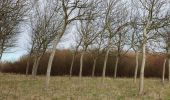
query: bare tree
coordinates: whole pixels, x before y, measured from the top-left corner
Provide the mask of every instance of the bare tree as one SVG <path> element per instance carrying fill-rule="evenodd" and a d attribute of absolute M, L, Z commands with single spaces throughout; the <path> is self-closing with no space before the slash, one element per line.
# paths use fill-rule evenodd
<path fill-rule="evenodd" d="M 147 42 L 150 36 L 154 36 L 155 30 L 153 29 L 157 29 L 163 26 L 164 26 L 165 15 L 162 10 L 163 10 L 163 9 L 166 5 L 166 0 L 148 0 L 150 1 L 143 0 L 140 0 L 136 1 L 132 1 L 137 3 L 134 5 L 138 8 L 136 9 L 140 9 L 139 11 L 141 12 L 139 16 L 140 16 L 140 21 L 139 23 L 143 29 L 143 33 L 142 46 L 142 63 L 140 73 L 140 81 L 139 90 L 139 94 L 143 94 L 144 82 L 144 74 L 146 58 L 146 48 Z"/>
<path fill-rule="evenodd" d="M 54 37 L 58 36 L 58 31 L 60 28 L 60 26 L 61 22 L 55 21 L 57 17 L 61 17 L 57 15 L 56 12 L 59 13 L 59 12 L 61 8 L 59 7 L 54 7 L 53 2 L 51 1 L 47 1 L 49 2 L 44 2 L 44 5 L 40 7 L 39 4 L 41 3 L 37 1 L 35 5 L 34 3 L 32 7 L 34 7 L 32 11 L 33 14 L 32 15 L 30 19 L 31 19 L 30 24 L 32 33 L 31 35 L 31 39 L 32 47 L 31 45 L 30 55 L 33 55 L 34 57 L 34 62 L 32 70 L 32 76 L 34 77 L 36 76 L 39 64 L 40 61 L 42 57 L 45 53 L 48 48 L 49 46 L 50 48 L 51 43 L 54 39 Z"/>
<path fill-rule="evenodd" d="M 88 48 L 94 41 L 99 35 L 100 34 L 103 32 L 104 28 L 103 28 L 99 26 L 98 25 L 97 21 L 98 21 L 96 14 L 94 13 L 98 12 L 93 10 L 96 8 L 93 8 L 97 6 L 93 6 L 95 5 L 94 2 L 92 7 L 91 5 L 90 10 L 88 14 L 88 19 L 94 19 L 92 20 L 84 20 L 82 21 L 81 19 L 80 23 L 80 27 L 77 28 L 79 35 L 82 40 L 82 47 L 83 49 L 81 53 L 80 62 L 80 68 L 79 75 L 80 79 L 82 77 L 83 61 L 84 56 L 87 51 Z M 96 29 L 95 31 L 93 30 Z"/>
<path fill-rule="evenodd" d="M 23 22 L 23 17 L 24 17 L 27 10 L 26 6 L 26 1 L 24 0 L 1 0 L 0 3 L 0 13 L 1 11 L 0 16 L 0 60 L 1 58 L 3 53 L 16 45 L 16 39 L 17 41 L 16 36 L 17 36 L 19 32 L 19 28 L 18 27 L 21 22 L 22 20 Z"/>
<path fill-rule="evenodd" d="M 86 17 L 87 14 L 85 10 L 82 9 L 89 7 L 90 6 L 88 0 L 87 1 L 77 0 L 59 0 L 55 5 L 59 7 L 61 7 L 61 9 L 60 13 L 57 13 L 62 17 L 58 19 L 57 20 L 61 21 L 62 25 L 61 30 L 57 33 L 59 33 L 59 36 L 55 37 L 55 38 L 52 44 L 53 48 L 52 47 L 52 52 L 51 52 L 48 64 L 46 76 L 46 89 L 48 89 L 49 82 L 50 80 L 50 76 L 52 64 L 54 57 L 56 49 L 56 47 L 60 41 L 61 37 L 62 38 L 70 23 L 76 20 L 84 20 L 88 19 Z"/>
<path fill-rule="evenodd" d="M 76 55 L 81 44 L 82 40 L 81 38 L 80 40 L 76 41 L 76 45 L 74 49 L 75 49 L 73 52 L 73 54 L 70 68 L 70 79 L 72 75 L 72 72 L 73 68 Z M 76 36 L 76 38 L 77 38 L 77 37 Z"/>
<path fill-rule="evenodd" d="M 104 78 L 105 77 L 106 67 L 108 56 L 113 44 L 114 37 L 116 37 L 116 35 L 120 33 L 128 24 L 129 23 L 125 21 L 124 18 L 128 17 L 123 15 L 123 11 L 125 11 L 124 14 L 126 14 L 125 5 L 124 3 L 118 0 L 114 0 L 112 1 L 108 1 L 106 5 L 107 11 L 106 9 L 105 20 L 106 33 L 107 41 L 107 49 L 104 62 L 102 77 Z M 118 64 L 118 59 L 117 62 Z M 115 68 L 117 68 L 116 66 Z M 117 67 L 117 64 L 116 65 Z"/>
<path fill-rule="evenodd" d="M 130 37 L 129 35 L 129 41 L 130 39 L 132 49 L 135 53 L 135 64 L 134 79 L 134 83 L 136 83 L 136 79 L 138 74 L 139 64 L 139 56 L 141 45 L 140 47 L 142 38 L 140 37 L 142 37 L 141 34 L 138 34 L 142 32 L 141 28 L 137 25 L 139 24 L 137 24 L 139 19 L 137 15 L 140 13 L 135 13 L 135 10 L 132 9 L 131 14 L 131 19 L 130 17 L 131 23 L 130 24 L 130 28 L 132 28 L 131 33 Z M 138 10 L 137 12 L 139 12 Z"/>
<path fill-rule="evenodd" d="M 103 52 L 105 48 L 104 47 L 104 34 L 102 33 L 100 34 L 99 35 L 96 39 L 95 39 L 93 44 L 91 44 L 90 52 L 93 58 L 93 64 L 92 73 L 92 77 L 96 76 L 95 75 L 95 73 L 97 61 L 99 57 Z"/>
<path fill-rule="evenodd" d="M 157 44 L 158 43 L 159 48 L 164 49 L 162 51 L 164 52 L 164 56 L 165 56 L 162 69 L 162 83 L 164 83 L 165 77 L 165 70 L 167 59 L 169 61 L 170 58 L 169 57 L 169 50 L 170 46 L 169 48 L 170 44 L 170 34 L 169 25 L 164 27 L 163 27 L 159 33 L 160 34 L 160 38 L 159 36 L 157 40 L 158 40 Z M 168 68 L 170 68 L 169 66 L 169 62 L 168 63 Z M 168 81 L 170 79 L 168 76 Z M 163 44 L 165 45 L 162 45 Z"/>

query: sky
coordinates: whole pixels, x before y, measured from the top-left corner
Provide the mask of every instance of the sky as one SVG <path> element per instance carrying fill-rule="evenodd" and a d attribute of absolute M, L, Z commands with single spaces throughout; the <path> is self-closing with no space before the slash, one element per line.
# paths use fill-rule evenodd
<path fill-rule="evenodd" d="M 18 60 L 24 55 L 28 54 L 27 50 L 28 46 L 29 37 L 28 34 L 28 30 L 27 32 L 26 28 L 22 28 L 21 26 L 22 31 L 21 32 L 18 36 L 17 39 L 18 39 L 17 42 L 16 47 L 10 49 L 9 53 L 4 53 L 2 57 L 2 61 L 9 61 L 13 62 Z M 69 48 L 73 43 L 74 45 L 74 37 L 73 33 L 75 32 L 75 27 L 71 27 L 67 32 L 66 30 L 66 33 L 62 38 L 60 43 L 58 44 L 57 49 L 65 49 Z"/>

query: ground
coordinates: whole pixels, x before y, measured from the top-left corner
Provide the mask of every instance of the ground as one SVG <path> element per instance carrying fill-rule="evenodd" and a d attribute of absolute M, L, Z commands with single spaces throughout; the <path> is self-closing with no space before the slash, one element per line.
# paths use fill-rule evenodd
<path fill-rule="evenodd" d="M 87 77 L 83 77 L 81 80 L 77 77 L 72 77 L 70 80 L 69 77 L 52 77 L 50 83 L 50 87 L 48 91 L 44 90 L 45 81 L 45 77 L 43 76 L 39 76 L 34 79 L 30 76 L 26 77 L 25 75 L 5 74 L 0 73 L 0 100 L 169 100 L 170 98 L 170 83 L 167 82 L 163 85 L 160 80 L 161 79 L 145 79 L 145 88 L 144 95 L 139 97 L 138 92 L 138 82 L 134 85 L 133 79 L 127 78 L 120 78 L 116 79 L 110 78 L 106 78 L 103 84 L 100 77 L 95 78 Z"/>

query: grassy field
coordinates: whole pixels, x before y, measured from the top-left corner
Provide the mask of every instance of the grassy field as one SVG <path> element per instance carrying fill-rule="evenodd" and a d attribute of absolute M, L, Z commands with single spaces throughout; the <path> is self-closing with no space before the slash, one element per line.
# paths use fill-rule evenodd
<path fill-rule="evenodd" d="M 48 91 L 44 91 L 44 83 L 45 77 L 39 75 L 36 79 L 32 79 L 31 76 L 27 77 L 23 75 L 5 74 L 0 73 L 0 100 L 170 100 L 170 85 L 167 81 L 164 85 L 160 82 L 160 79 L 145 79 L 145 91 L 143 96 L 138 96 L 138 83 L 136 84 L 133 83 L 133 79 L 124 78 L 114 79 L 110 78 L 106 78 L 104 83 L 103 84 L 101 78 L 96 78 L 84 77 L 80 82 L 79 78 L 75 77 L 74 76 L 71 80 L 67 77 L 52 77 L 51 79 L 50 88 Z"/>

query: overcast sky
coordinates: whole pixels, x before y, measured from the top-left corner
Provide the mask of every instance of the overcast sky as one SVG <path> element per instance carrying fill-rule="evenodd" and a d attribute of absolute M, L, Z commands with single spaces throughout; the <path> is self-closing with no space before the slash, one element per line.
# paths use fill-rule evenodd
<path fill-rule="evenodd" d="M 23 31 L 19 34 L 17 43 L 17 47 L 11 49 L 9 53 L 4 53 L 2 57 L 2 61 L 16 61 L 21 57 L 26 54 L 27 54 L 27 50 L 26 50 L 28 47 L 28 39 L 29 41 L 28 37 L 28 33 L 25 29 L 25 31 Z M 74 36 L 72 35 L 75 30 L 74 31 L 75 27 L 72 27 L 72 29 L 68 30 L 67 33 L 62 39 L 57 48 L 63 49 L 67 49 L 68 48 L 73 44 L 74 44 Z"/>

